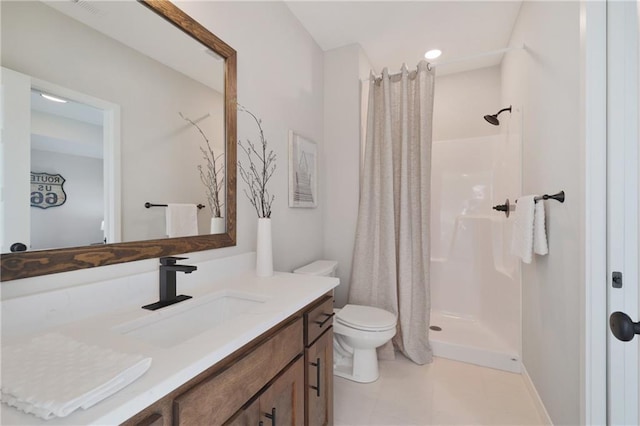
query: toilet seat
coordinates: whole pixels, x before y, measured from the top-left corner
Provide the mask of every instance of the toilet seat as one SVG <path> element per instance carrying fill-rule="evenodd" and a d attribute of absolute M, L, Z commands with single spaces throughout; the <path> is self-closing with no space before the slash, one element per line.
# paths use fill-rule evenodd
<path fill-rule="evenodd" d="M 367 306 L 347 304 L 343 308 L 336 312 L 335 321 L 343 325 L 357 330 L 368 331 L 384 331 L 395 328 L 397 320 L 395 315 L 385 310 L 373 307 Z"/>

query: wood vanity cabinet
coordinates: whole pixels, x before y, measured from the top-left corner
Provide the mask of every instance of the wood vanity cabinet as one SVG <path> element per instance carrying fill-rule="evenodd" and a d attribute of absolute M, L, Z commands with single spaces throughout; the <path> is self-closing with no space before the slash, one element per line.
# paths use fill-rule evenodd
<path fill-rule="evenodd" d="M 333 424 L 332 325 L 332 296 L 327 294 L 314 302 L 197 376 L 123 423 L 127 426 L 184 426 L 188 425 L 207 426 L 219 425 L 236 426 L 277 426 L 328 425 Z"/>
<path fill-rule="evenodd" d="M 230 421 L 226 422 L 224 426 L 241 426 L 276 425 L 299 426 L 304 425 L 304 358 L 300 355 L 296 361 L 281 374 L 261 393 L 238 412 Z"/>
<path fill-rule="evenodd" d="M 333 330 L 332 326 L 333 312 L 333 297 L 325 296 L 316 307 L 304 313 L 305 327 L 305 381 L 307 385 L 305 389 L 305 424 L 310 426 L 333 425 Z"/>

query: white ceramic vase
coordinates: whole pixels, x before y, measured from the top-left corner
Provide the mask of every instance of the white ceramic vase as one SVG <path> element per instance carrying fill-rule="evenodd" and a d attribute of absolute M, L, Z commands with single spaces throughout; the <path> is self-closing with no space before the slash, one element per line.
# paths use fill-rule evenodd
<path fill-rule="evenodd" d="M 212 217 L 211 220 L 211 224 L 210 233 L 213 234 L 221 234 L 226 232 L 225 221 L 225 219 L 221 217 Z"/>
<path fill-rule="evenodd" d="M 270 218 L 258 218 L 257 239 L 256 256 L 257 254 L 256 265 L 256 275 L 260 277 L 269 277 L 273 275 L 272 239 L 271 228 L 271 222 Z"/>

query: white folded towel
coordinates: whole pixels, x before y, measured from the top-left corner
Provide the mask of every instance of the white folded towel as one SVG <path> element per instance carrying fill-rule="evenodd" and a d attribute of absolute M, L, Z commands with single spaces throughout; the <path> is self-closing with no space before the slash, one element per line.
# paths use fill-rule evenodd
<path fill-rule="evenodd" d="M 521 258 L 524 263 L 531 263 L 532 258 L 533 238 L 535 195 L 522 196 L 517 201 L 517 206 L 515 212 L 514 226 L 512 240 L 512 248 L 513 254 Z"/>
<path fill-rule="evenodd" d="M 151 358 L 121 353 L 112 350 L 89 345 L 57 333 L 50 333 L 32 339 L 28 342 L 2 347 L 2 381 L 0 398 L 3 402 L 26 413 L 30 413 L 44 419 L 67 416 L 78 408 L 86 409 L 120 390 L 134 381 L 147 371 L 151 364 Z"/>
<path fill-rule="evenodd" d="M 192 236 L 198 235 L 197 210 L 197 206 L 193 204 L 168 204 L 166 211 L 166 233 L 169 238 Z"/>
<path fill-rule="evenodd" d="M 534 221 L 534 233 L 533 244 L 534 252 L 539 255 L 544 255 L 548 254 L 548 247 L 546 231 L 545 224 L 545 214 L 544 201 L 540 200 L 535 204 Z"/>

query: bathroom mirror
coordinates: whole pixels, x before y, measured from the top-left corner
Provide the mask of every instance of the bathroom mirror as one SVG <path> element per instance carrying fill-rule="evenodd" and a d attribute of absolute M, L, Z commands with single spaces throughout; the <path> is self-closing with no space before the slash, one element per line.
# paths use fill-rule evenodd
<path fill-rule="evenodd" d="M 14 107 L 7 99 L 6 77 L 15 73 L 31 79 L 31 99 L 51 89 L 64 99 L 86 101 L 89 107 L 102 106 L 105 113 L 102 123 L 112 125 L 94 131 L 110 139 L 103 150 L 104 173 L 101 177 L 105 193 L 94 197 L 69 194 L 61 204 L 62 192 L 45 191 L 40 198 L 28 200 L 29 188 L 28 173 L 22 180 L 9 173 L 6 160 L 13 154 L 5 145 L 3 153 L 3 230 L 10 229 L 20 222 L 8 205 L 6 195 L 14 192 L 28 201 L 21 211 L 62 212 L 65 203 L 87 201 L 78 210 L 89 211 L 90 198 L 103 207 L 91 207 L 104 217 L 95 219 L 92 226 L 97 233 L 80 246 L 10 253 L 1 254 L 1 281 L 10 280 L 236 245 L 236 51 L 167 0 L 127 2 L 1 2 L 3 27 L 16 24 L 21 20 L 7 19 L 6 6 L 32 7 L 36 11 L 35 24 L 42 28 L 52 25 L 44 19 L 51 14 L 77 20 L 69 25 L 54 25 L 56 37 L 65 38 L 82 53 L 63 55 L 51 48 L 38 55 L 5 58 L 5 43 L 18 42 L 21 50 L 27 53 L 28 41 L 3 36 L 3 90 L 5 97 L 4 123 L 10 122 L 9 116 Z M 158 204 L 179 203 L 202 204 L 198 214 L 198 236 L 165 239 L 164 206 L 145 208 L 145 203 Z M 221 234 L 210 234 L 212 210 L 198 165 L 206 172 L 207 162 L 201 148 L 207 149 L 205 138 L 209 142 L 223 172 L 220 193 L 224 226 Z M 32 127 L 37 121 L 42 128 L 46 113 L 38 109 L 30 112 Z M 51 179 L 51 170 L 31 170 L 31 179 Z M 94 36 L 72 34 L 72 26 L 100 33 Z M 41 56 L 46 72 L 27 65 L 34 62 L 34 56 Z M 31 156 L 30 169 L 44 163 L 41 154 Z M 31 135 L 31 148 L 42 148 L 47 143 Z M 74 179 L 69 175 L 68 188 L 90 180 L 83 177 Z M 3 248 L 14 241 L 2 232 Z M 64 117 L 55 126 L 68 132 Z M 161 80 L 164 74 L 177 76 L 180 80 Z M 50 204 L 46 210 L 33 207 L 35 203 Z M 56 76 L 54 68 L 62 63 L 66 67 Z M 115 44 L 122 44 L 122 54 L 110 48 Z M 39 233 L 47 227 L 31 227 L 31 233 Z M 47 38 L 40 35 L 37 42 L 47 45 Z M 146 102 L 145 106 L 134 108 L 135 102 Z M 9 141 L 6 125 L 2 137 Z M 136 90 L 145 90 L 148 95 L 140 96 Z M 44 247 L 57 247 L 47 242 Z M 59 228 L 53 233 L 64 234 Z"/>

